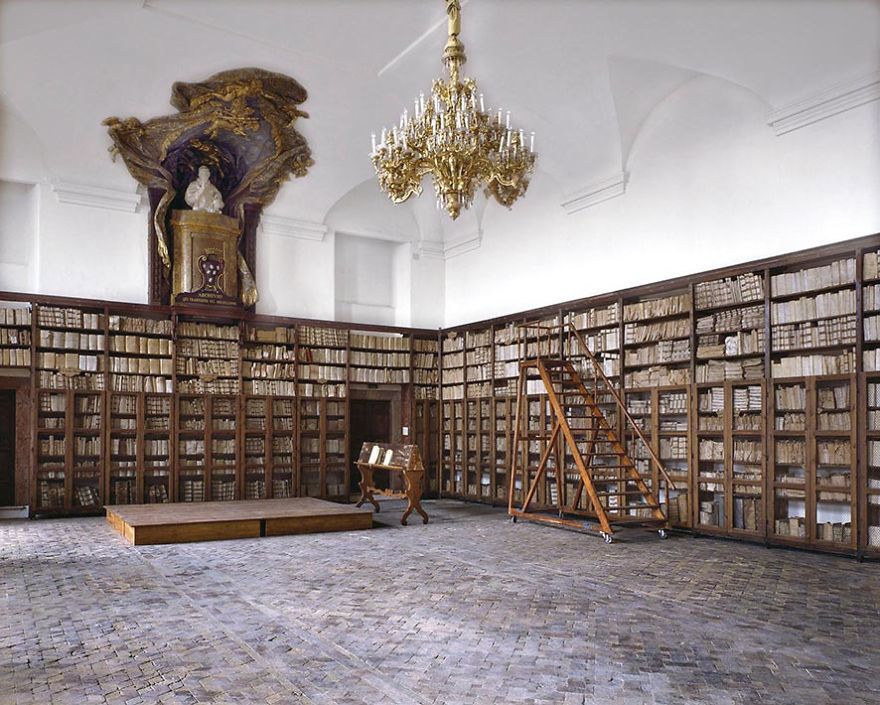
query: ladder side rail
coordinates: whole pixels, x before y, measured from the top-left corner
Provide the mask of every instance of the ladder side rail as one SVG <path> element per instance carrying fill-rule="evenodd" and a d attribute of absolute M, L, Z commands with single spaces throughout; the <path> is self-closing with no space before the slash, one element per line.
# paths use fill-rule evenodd
<path fill-rule="evenodd" d="M 515 429 L 511 448 L 507 449 L 511 457 L 510 462 L 509 485 L 508 491 L 509 499 L 508 506 L 510 515 L 514 510 L 514 503 L 517 461 L 520 451 L 519 445 L 520 441 L 520 435 L 521 413 L 525 398 L 524 392 L 526 384 L 526 369 L 521 363 L 518 382 L 517 401 L 515 424 Z M 524 477 L 521 489 L 524 489 L 526 471 L 524 467 L 523 472 Z"/>
<path fill-rule="evenodd" d="M 606 384 L 624 418 L 632 427 L 647 449 L 653 461 L 665 479 L 670 488 L 674 490 L 678 489 L 674 482 L 667 472 L 662 462 L 628 411 L 618 392 L 610 382 L 601 366 L 573 324 L 569 323 L 570 329 L 587 355 L 593 365 L 594 369 Z"/>
<path fill-rule="evenodd" d="M 544 383 L 550 402 L 558 421 L 560 428 L 573 456 L 579 472 L 591 501 L 602 529 L 607 534 L 612 534 L 613 530 L 607 517 L 605 509 L 598 496 L 590 474 L 584 463 L 576 442 L 565 418 L 564 412 L 553 388 L 553 384 L 545 366 L 539 360 L 538 365 L 538 371 Z"/>

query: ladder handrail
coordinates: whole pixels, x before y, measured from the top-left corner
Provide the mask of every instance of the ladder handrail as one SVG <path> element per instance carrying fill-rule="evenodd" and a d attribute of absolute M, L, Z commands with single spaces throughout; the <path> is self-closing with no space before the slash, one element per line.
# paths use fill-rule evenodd
<path fill-rule="evenodd" d="M 617 405 L 624 417 L 630 424 L 648 451 L 653 461 L 667 482 L 671 489 L 676 490 L 678 489 L 674 482 L 667 472 L 662 462 L 627 409 L 617 390 L 608 378 L 597 359 L 587 345 L 580 333 L 569 320 L 567 326 L 578 342 L 592 364 L 595 371 L 601 378 L 614 398 Z"/>

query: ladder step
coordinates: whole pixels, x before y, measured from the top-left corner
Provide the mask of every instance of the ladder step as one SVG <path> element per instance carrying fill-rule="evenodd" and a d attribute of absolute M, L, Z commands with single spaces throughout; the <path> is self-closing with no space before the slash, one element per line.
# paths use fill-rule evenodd
<path fill-rule="evenodd" d="M 632 505 L 627 505 L 611 507 L 605 507 L 606 510 L 612 510 L 616 513 L 627 511 L 635 509 L 645 509 L 652 510 L 656 509 L 660 506 L 656 504 L 630 504 Z"/>
<path fill-rule="evenodd" d="M 643 493 L 639 490 L 628 490 L 630 491 L 616 492 L 596 492 L 597 496 L 601 497 L 620 496 L 643 496 Z"/>

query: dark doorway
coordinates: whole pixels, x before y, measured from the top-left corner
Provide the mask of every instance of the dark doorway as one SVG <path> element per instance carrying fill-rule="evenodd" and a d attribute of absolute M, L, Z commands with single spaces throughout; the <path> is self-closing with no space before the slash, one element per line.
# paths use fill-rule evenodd
<path fill-rule="evenodd" d="M 391 400 L 360 399 L 352 398 L 350 402 L 350 457 L 354 463 L 359 456 L 363 442 L 391 442 Z M 350 488 L 351 492 L 357 492 L 360 475 L 356 467 L 352 466 Z"/>
<path fill-rule="evenodd" d="M 16 433 L 15 404 L 15 390 L 0 390 L 0 507 L 15 505 L 15 455 Z"/>

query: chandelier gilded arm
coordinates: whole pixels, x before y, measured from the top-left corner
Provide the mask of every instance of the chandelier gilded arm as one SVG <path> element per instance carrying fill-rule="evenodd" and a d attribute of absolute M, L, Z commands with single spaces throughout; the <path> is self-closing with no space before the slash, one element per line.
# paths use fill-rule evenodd
<path fill-rule="evenodd" d="M 430 96 L 421 95 L 414 101 L 412 114 L 405 108 L 397 125 L 382 131 L 379 140 L 373 135 L 371 158 L 381 187 L 396 204 L 421 194 L 423 177 L 431 175 L 438 206 L 444 208 L 454 220 L 462 209 L 469 207 L 479 186 L 507 208 L 526 191 L 535 160 L 533 132 L 527 143 L 524 131 L 511 128 L 509 112 L 488 113 L 485 109 L 483 95 L 478 92 L 474 79 L 460 79 L 460 68 L 466 61 L 464 47 L 459 38 L 461 27 L 461 8 L 459 0 L 445 0 L 448 19 L 448 39 L 442 56 L 449 74 L 448 79 L 434 79 Z"/>

